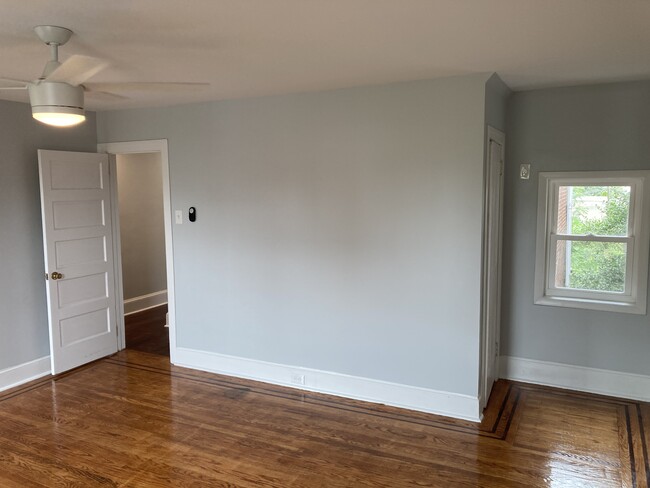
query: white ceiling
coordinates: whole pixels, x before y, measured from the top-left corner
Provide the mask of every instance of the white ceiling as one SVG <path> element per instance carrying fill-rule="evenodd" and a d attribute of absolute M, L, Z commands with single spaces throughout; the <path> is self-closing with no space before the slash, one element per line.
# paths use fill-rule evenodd
<path fill-rule="evenodd" d="M 63 25 L 75 31 L 75 35 L 61 51 L 61 59 L 75 53 L 107 58 L 112 65 L 91 81 L 175 81 L 210 82 L 208 88 L 159 93 L 128 93 L 129 101 L 105 104 L 88 101 L 89 108 L 116 108 L 150 106 L 317 90 L 490 71 L 497 71 L 512 89 L 650 78 L 650 0 L 115 0 L 0 0 L 0 77 L 31 79 L 38 77 L 48 57 L 48 50 L 33 34 L 32 27 L 39 24 Z M 0 92 L 0 98 L 28 100 L 24 93 Z"/>

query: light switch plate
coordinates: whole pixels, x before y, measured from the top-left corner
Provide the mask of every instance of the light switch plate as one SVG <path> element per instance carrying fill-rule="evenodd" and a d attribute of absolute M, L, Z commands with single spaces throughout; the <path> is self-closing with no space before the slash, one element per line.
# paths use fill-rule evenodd
<path fill-rule="evenodd" d="M 521 164 L 520 167 L 520 179 L 528 180 L 530 176 L 530 164 Z"/>
<path fill-rule="evenodd" d="M 182 224 L 183 222 L 183 214 L 182 210 L 175 210 L 175 223 L 178 224 Z"/>

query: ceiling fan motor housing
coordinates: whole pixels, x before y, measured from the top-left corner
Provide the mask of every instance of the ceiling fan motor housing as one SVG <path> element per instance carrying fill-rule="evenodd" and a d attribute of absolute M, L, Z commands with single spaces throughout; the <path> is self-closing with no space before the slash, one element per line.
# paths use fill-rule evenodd
<path fill-rule="evenodd" d="M 33 113 L 46 113 L 50 112 L 65 113 L 80 115 L 84 115 L 84 92 L 82 87 L 60 82 L 50 82 L 44 81 L 37 84 L 29 84 L 29 90 L 30 100 Z"/>

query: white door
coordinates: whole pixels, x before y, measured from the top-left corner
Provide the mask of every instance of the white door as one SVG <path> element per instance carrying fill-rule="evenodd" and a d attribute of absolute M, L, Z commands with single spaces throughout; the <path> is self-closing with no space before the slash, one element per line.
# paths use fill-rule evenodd
<path fill-rule="evenodd" d="M 488 160 L 486 190 L 486 217 L 484 257 L 484 292 L 483 325 L 484 329 L 483 340 L 483 364 L 484 375 L 482 379 L 483 389 L 481 393 L 483 407 L 486 405 L 494 382 L 498 377 L 499 336 L 500 332 L 501 270 L 503 192 L 503 169 L 504 143 L 505 135 L 489 127 L 488 138 Z"/>
<path fill-rule="evenodd" d="M 111 208 L 107 154 L 38 150 L 45 261 L 52 373 L 57 374 L 116 352 L 117 348 L 111 215 Z"/>

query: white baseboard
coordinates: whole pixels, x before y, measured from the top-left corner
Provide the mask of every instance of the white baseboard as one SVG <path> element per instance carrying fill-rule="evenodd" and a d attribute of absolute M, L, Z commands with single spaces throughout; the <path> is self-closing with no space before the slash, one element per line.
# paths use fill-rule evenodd
<path fill-rule="evenodd" d="M 245 378 L 295 388 L 376 403 L 478 422 L 481 416 L 477 397 L 435 390 L 331 372 L 299 367 L 219 354 L 203 351 L 177 347 L 174 364 L 180 366 L 232 376 Z M 300 383 L 302 377 L 304 383 Z"/>
<path fill-rule="evenodd" d="M 124 300 L 124 314 L 127 315 L 139 312 L 153 308 L 167 303 L 167 290 L 162 290 L 160 291 Z"/>
<path fill-rule="evenodd" d="M 0 391 L 6 390 L 20 385 L 47 375 L 51 373 L 51 369 L 50 356 L 46 356 L 29 362 L 5 369 L 0 371 Z"/>
<path fill-rule="evenodd" d="M 502 356 L 500 360 L 500 376 L 507 379 L 598 394 L 642 401 L 650 401 L 650 376 L 642 375 L 542 361 L 514 357 Z"/>

